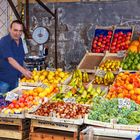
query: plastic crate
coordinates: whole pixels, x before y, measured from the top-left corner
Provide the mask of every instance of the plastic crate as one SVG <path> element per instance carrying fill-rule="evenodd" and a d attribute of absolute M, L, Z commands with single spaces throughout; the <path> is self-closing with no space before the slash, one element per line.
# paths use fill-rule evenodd
<path fill-rule="evenodd" d="M 91 51 L 94 53 L 103 53 L 108 50 L 110 49 L 111 41 L 113 33 L 113 26 L 105 26 L 107 27 L 100 26 L 96 26 L 95 28 L 95 32 L 92 43 L 92 47 Z"/>
<path fill-rule="evenodd" d="M 123 27 L 115 27 L 113 36 L 110 48 L 110 52 L 113 53 L 117 53 L 118 51 L 127 50 L 130 42 L 133 36 L 134 26 L 127 27 L 121 26 Z"/>

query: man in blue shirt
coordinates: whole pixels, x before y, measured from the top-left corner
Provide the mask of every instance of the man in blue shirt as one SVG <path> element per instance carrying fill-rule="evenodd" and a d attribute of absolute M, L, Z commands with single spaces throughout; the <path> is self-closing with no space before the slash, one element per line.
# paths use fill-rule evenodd
<path fill-rule="evenodd" d="M 0 93 L 4 93 L 13 89 L 17 87 L 18 85 L 18 80 L 21 76 L 22 73 L 26 78 L 31 78 L 32 74 L 30 71 L 23 67 L 23 63 L 25 54 L 24 51 L 21 37 L 23 30 L 23 26 L 22 22 L 18 20 L 14 20 L 10 25 L 9 34 L 0 39 L 0 45 Z"/>

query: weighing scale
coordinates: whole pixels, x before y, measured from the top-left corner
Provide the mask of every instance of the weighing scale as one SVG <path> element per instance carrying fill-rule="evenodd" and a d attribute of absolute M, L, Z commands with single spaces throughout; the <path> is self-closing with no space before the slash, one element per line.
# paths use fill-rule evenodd
<path fill-rule="evenodd" d="M 44 45 L 43 47 L 44 43 L 46 43 L 48 41 L 49 37 L 49 32 L 47 28 L 40 26 L 36 28 L 35 28 L 32 34 L 32 36 L 33 40 L 37 43 L 39 47 L 39 51 L 37 56 L 26 56 L 25 59 L 26 67 L 31 70 L 33 70 L 35 68 L 38 70 L 44 69 L 45 67 L 45 62 L 44 49 Z"/>

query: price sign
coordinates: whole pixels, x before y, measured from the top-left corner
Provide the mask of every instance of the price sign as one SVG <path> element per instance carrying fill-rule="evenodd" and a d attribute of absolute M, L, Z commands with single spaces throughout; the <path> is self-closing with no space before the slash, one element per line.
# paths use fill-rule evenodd
<path fill-rule="evenodd" d="M 76 103 L 76 101 L 74 97 L 70 98 L 64 98 L 63 101 L 65 102 Z"/>
<path fill-rule="evenodd" d="M 117 56 L 120 57 L 120 58 L 125 56 L 126 52 L 126 50 L 122 50 L 117 52 Z"/>
<path fill-rule="evenodd" d="M 126 99 L 128 98 L 124 99 L 118 99 L 118 107 L 121 108 L 126 107 L 130 109 L 131 106 L 130 99 Z"/>
<path fill-rule="evenodd" d="M 5 100 L 8 101 L 10 101 L 17 100 L 19 95 L 15 93 L 11 92 L 8 92 L 6 95 L 6 96 Z"/>
<path fill-rule="evenodd" d="M 72 86 L 64 85 L 62 85 L 61 93 L 62 92 L 63 93 L 65 93 L 71 90 L 69 89 L 72 89 Z"/>
<path fill-rule="evenodd" d="M 97 69 L 96 73 L 95 74 L 95 75 L 100 77 L 104 77 L 106 73 L 104 70 Z"/>

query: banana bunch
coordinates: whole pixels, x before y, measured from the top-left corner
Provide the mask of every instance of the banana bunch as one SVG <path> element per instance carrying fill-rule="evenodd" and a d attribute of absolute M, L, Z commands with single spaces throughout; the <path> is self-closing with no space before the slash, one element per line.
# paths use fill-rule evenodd
<path fill-rule="evenodd" d="M 107 85 L 112 84 L 114 80 L 115 76 L 114 75 L 111 71 L 107 71 L 105 76 L 104 77 L 104 84 Z"/>
<path fill-rule="evenodd" d="M 76 69 L 73 73 L 72 79 L 79 78 L 79 80 L 81 80 L 83 82 L 89 82 L 89 77 L 87 72 L 81 72 L 81 70 L 80 69 Z"/>
<path fill-rule="evenodd" d="M 110 71 L 106 71 L 106 73 L 104 77 L 96 76 L 95 75 L 95 80 L 92 82 L 95 84 L 100 84 L 109 85 L 113 83 L 115 77 L 114 74 Z"/>
<path fill-rule="evenodd" d="M 89 76 L 87 72 L 84 72 L 82 76 L 82 81 L 85 83 L 89 82 Z"/>

